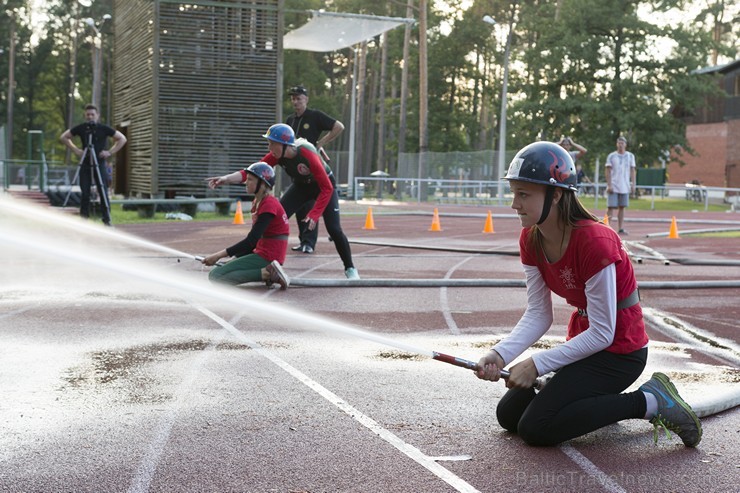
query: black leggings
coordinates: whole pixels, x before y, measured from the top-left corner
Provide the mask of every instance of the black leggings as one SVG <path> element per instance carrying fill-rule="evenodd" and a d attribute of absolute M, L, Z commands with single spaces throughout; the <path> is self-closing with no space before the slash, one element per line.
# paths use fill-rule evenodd
<path fill-rule="evenodd" d="M 353 264 L 349 242 L 341 227 L 339 209 L 338 195 L 335 187 L 334 187 L 331 198 L 322 215 L 327 232 L 332 239 L 336 249 L 346 269 L 354 266 Z M 316 200 L 320 191 L 318 186 L 315 182 L 307 185 L 300 185 L 293 183 L 282 196 L 280 201 L 286 213 L 289 218 L 305 204 Z M 332 186 L 334 184 L 332 176 Z"/>
<path fill-rule="evenodd" d="M 312 231 L 307 230 L 307 224 L 303 221 L 314 206 L 315 201 L 309 201 L 297 210 L 295 214 L 299 232 L 299 238 L 301 245 L 307 245 L 314 249 L 316 248 L 318 238 L 319 227 L 318 223 Z"/>
<path fill-rule="evenodd" d="M 640 376 L 646 364 L 648 349 L 643 348 L 628 354 L 618 354 L 602 351 L 560 369 L 540 392 L 529 389 L 510 389 L 500 401 L 497 407 L 497 418 L 501 426 L 511 432 L 518 433 L 527 444 L 538 446 L 555 445 L 625 419 L 643 418 L 646 412 L 646 401 L 641 391 L 621 393 Z"/>

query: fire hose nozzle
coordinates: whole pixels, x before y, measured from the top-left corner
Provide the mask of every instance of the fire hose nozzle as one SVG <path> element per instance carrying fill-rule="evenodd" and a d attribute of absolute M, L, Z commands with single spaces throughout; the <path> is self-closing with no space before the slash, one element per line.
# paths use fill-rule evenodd
<path fill-rule="evenodd" d="M 479 365 L 475 362 L 438 352 L 433 352 L 433 359 L 464 368 L 475 371 L 480 369 Z M 549 379 L 540 378 L 533 384 L 533 388 L 540 391 L 546 384 Z M 511 375 L 510 371 L 502 369 L 500 372 L 500 377 L 505 380 L 509 379 Z"/>

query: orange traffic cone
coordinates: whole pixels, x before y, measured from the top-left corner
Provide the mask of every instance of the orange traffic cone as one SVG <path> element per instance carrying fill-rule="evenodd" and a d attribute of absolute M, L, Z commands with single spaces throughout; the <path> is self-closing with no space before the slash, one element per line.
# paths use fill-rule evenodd
<path fill-rule="evenodd" d="M 376 228 L 374 224 L 374 221 L 372 213 L 372 209 L 373 208 L 369 207 L 368 210 L 365 223 L 363 229 L 368 230 L 375 230 Z"/>
<path fill-rule="evenodd" d="M 434 210 L 432 223 L 430 229 L 429 227 L 429 231 L 433 231 L 435 232 L 442 231 L 442 230 L 439 217 L 438 210 L 436 207 Z"/>
<path fill-rule="evenodd" d="M 495 233 L 493 225 L 492 215 L 491 211 L 488 211 L 488 213 L 484 228 L 482 232 L 485 233 Z"/>
<path fill-rule="evenodd" d="M 668 238 L 673 239 L 679 239 L 680 237 L 678 233 L 678 231 L 676 219 L 673 215 L 668 237 Z"/>
<path fill-rule="evenodd" d="M 241 201 L 237 201 L 237 203 L 235 215 L 232 224 L 238 225 L 242 225 L 245 224 L 243 214 L 242 208 Z"/>

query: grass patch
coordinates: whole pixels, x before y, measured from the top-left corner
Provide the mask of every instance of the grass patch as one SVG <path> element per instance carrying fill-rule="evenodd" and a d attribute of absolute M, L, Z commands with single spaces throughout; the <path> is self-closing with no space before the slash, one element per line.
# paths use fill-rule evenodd
<path fill-rule="evenodd" d="M 740 238 L 740 231 L 721 231 L 723 232 L 704 233 L 700 233 L 680 232 L 681 237 L 682 236 L 702 237 L 709 238 Z"/>
<path fill-rule="evenodd" d="M 155 212 L 154 216 L 150 218 L 145 218 L 139 217 L 138 211 L 124 211 L 121 204 L 116 204 L 111 206 L 111 216 L 113 225 L 120 224 L 158 223 L 168 221 L 178 221 L 165 219 L 167 212 Z M 203 222 L 210 221 L 233 221 L 233 215 L 222 215 L 217 212 L 205 212 L 199 211 L 193 219 L 193 221 Z M 249 211 L 244 212 L 245 218 L 245 222 L 248 223 Z"/>
<path fill-rule="evenodd" d="M 658 211 L 668 211 L 681 212 L 692 211 L 705 212 L 704 204 L 682 199 L 656 197 L 654 200 L 649 196 L 636 199 L 632 198 L 630 200 L 628 210 L 645 211 L 653 210 Z M 706 211 L 709 212 L 724 212 L 729 210 L 729 205 L 725 204 L 714 204 L 710 203 Z M 594 198 L 591 196 L 581 196 L 579 200 L 589 209 L 594 210 Z M 607 203 L 605 198 L 599 198 L 596 210 L 607 210 Z"/>

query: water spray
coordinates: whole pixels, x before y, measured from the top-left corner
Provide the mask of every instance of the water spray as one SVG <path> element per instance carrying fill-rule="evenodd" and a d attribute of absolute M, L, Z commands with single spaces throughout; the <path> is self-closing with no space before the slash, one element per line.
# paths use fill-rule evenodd
<path fill-rule="evenodd" d="M 137 246 L 155 250 L 178 257 L 194 259 L 193 255 L 128 234 L 117 231 L 75 216 L 53 212 L 35 206 L 4 198 L 0 194 L 0 210 L 9 213 L 8 218 L 13 215 L 24 217 L 31 221 L 47 223 L 53 226 L 59 226 L 68 228 L 76 232 L 109 239 L 120 242 L 121 241 L 133 246 Z"/>
<path fill-rule="evenodd" d="M 34 251 L 55 258 L 65 258 L 70 261 L 85 264 L 175 290 L 185 295 L 194 295 L 239 306 L 243 308 L 259 311 L 265 319 L 283 323 L 288 323 L 361 338 L 464 368 L 475 371 L 479 369 L 478 365 L 471 361 L 403 343 L 399 341 L 344 324 L 309 313 L 296 310 L 268 309 L 262 300 L 253 300 L 246 297 L 230 288 L 194 282 L 190 279 L 182 279 L 169 273 L 169 276 L 162 276 L 156 272 L 123 262 L 118 259 L 107 258 L 99 253 L 94 254 L 72 247 L 64 248 L 58 237 L 53 243 L 42 237 L 43 231 L 24 234 L 3 228 L 0 232 L 0 244 L 13 245 L 25 252 Z M 0 209 L 47 222 L 59 222 L 77 232 L 100 235 L 116 241 L 154 249 L 202 262 L 204 257 L 189 254 L 128 235 L 111 231 L 77 219 L 55 214 L 41 213 L 35 208 L 7 201 L 0 201 Z M 501 377 L 508 380 L 510 373 L 501 369 Z"/>

